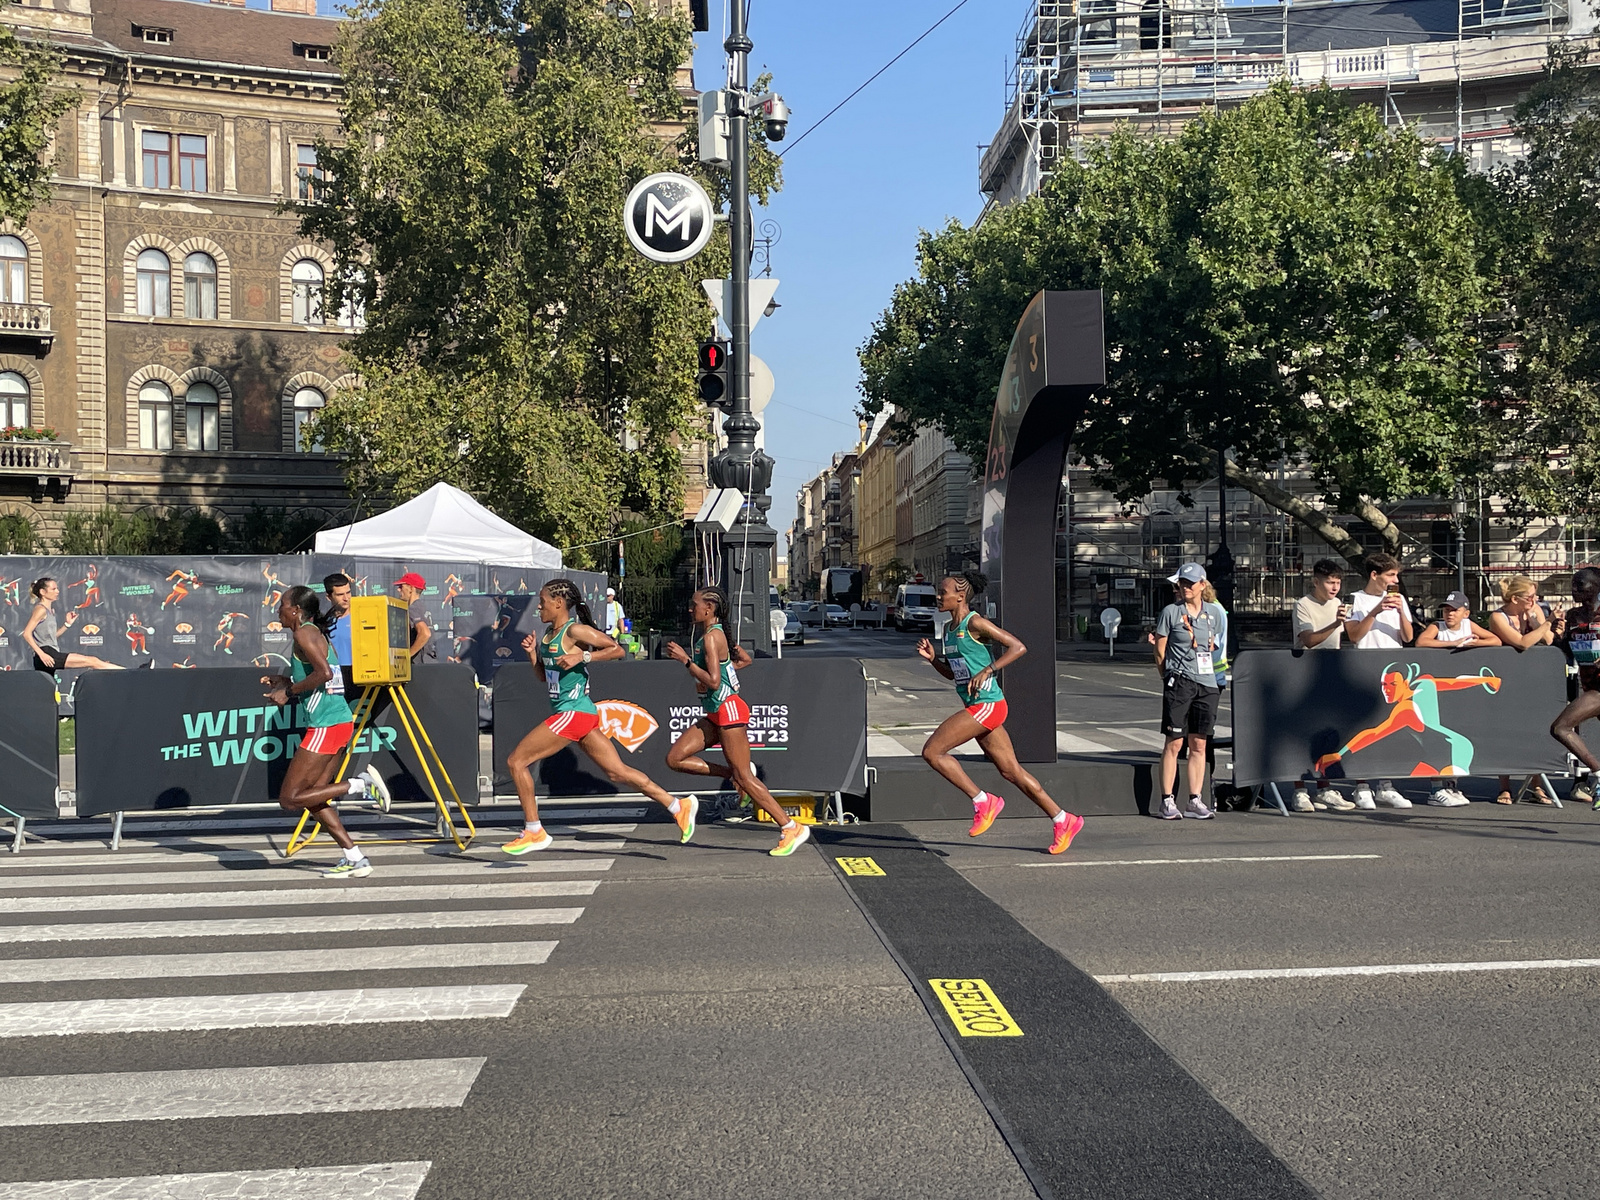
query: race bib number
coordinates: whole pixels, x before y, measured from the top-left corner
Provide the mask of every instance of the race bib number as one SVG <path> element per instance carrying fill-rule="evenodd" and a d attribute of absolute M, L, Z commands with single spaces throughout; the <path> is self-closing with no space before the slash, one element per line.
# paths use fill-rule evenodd
<path fill-rule="evenodd" d="M 729 686 L 734 693 L 740 691 L 740 685 L 737 673 L 737 669 L 730 663 L 728 665 L 728 682 Z"/>
<path fill-rule="evenodd" d="M 972 675 L 969 665 L 960 655 L 946 659 L 952 671 L 952 679 L 959 684 L 965 684 L 970 682 Z"/>
<path fill-rule="evenodd" d="M 553 668 L 545 668 L 545 676 L 549 697 L 553 700 L 559 698 L 560 686 L 560 670 Z"/>
<path fill-rule="evenodd" d="M 334 665 L 331 669 L 331 677 L 323 687 L 326 692 L 333 695 L 341 696 L 345 694 L 344 680 L 341 669 Z"/>
<path fill-rule="evenodd" d="M 1196 651 L 1197 672 L 1203 674 L 1214 673 L 1213 656 L 1210 651 Z"/>
<path fill-rule="evenodd" d="M 1597 654 L 1597 641 L 1592 635 L 1584 637 L 1574 637 L 1570 639 L 1569 643 L 1575 662 L 1580 665 L 1593 665 L 1600 661 L 1600 654 Z"/>

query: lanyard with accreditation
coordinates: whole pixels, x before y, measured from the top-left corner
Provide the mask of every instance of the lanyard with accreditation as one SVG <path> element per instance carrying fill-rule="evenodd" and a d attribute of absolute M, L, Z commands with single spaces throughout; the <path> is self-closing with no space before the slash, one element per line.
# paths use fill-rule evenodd
<path fill-rule="evenodd" d="M 1191 638 L 1191 642 L 1195 649 L 1196 669 L 1201 675 L 1215 673 L 1213 662 L 1213 653 L 1216 647 L 1215 626 L 1215 619 L 1203 609 L 1201 615 L 1205 620 L 1209 629 L 1206 649 L 1202 651 L 1199 647 L 1199 641 L 1195 634 L 1192 620 L 1186 606 L 1183 606 L 1183 619 L 1185 627 Z"/>

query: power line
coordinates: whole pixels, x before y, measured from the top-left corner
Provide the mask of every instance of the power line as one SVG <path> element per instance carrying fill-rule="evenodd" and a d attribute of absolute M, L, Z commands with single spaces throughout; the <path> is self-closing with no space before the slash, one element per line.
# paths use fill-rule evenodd
<path fill-rule="evenodd" d="M 908 45 L 792 142 L 779 157 L 784 159 L 807 137 L 884 73 L 970 1 L 960 0 L 949 11 Z"/>

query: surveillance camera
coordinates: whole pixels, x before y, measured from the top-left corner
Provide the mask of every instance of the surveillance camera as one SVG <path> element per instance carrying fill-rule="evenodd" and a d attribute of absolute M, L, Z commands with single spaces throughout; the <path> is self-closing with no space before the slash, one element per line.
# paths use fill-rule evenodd
<path fill-rule="evenodd" d="M 770 95 L 763 100 L 760 106 L 765 134 L 768 140 L 774 142 L 781 142 L 786 135 L 790 110 L 780 95 Z"/>

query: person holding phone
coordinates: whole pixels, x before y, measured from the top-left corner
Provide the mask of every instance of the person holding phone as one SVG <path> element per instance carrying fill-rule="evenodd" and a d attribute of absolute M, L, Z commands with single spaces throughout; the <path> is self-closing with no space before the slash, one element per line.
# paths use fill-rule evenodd
<path fill-rule="evenodd" d="M 1345 635 L 1358 650 L 1398 650 L 1410 645 L 1415 635 L 1412 612 L 1400 588 L 1400 563 L 1388 553 L 1376 553 L 1365 560 L 1365 586 L 1350 597 L 1350 616 L 1344 624 Z M 1375 793 L 1366 780 L 1358 780 L 1353 799 L 1358 808 L 1369 809 L 1377 807 L 1409 808 L 1413 805 L 1396 790 L 1391 780 L 1380 779 Z"/>
<path fill-rule="evenodd" d="M 1296 602 L 1292 617 L 1292 630 L 1295 646 L 1303 650 L 1340 650 L 1346 622 L 1351 614 L 1350 607 L 1340 597 L 1344 568 L 1336 560 L 1325 558 L 1314 563 L 1311 592 Z M 1318 810 L 1351 811 L 1357 806 L 1345 797 L 1328 781 L 1322 781 L 1313 796 L 1311 788 L 1316 782 L 1314 774 L 1308 773 L 1296 785 L 1289 806 L 1293 812 L 1310 812 Z"/>
<path fill-rule="evenodd" d="M 1489 616 L 1489 628 L 1500 640 L 1501 644 L 1521 652 L 1539 645 L 1551 645 L 1565 632 L 1565 613 L 1550 614 L 1540 600 L 1534 580 L 1524 575 L 1513 575 L 1501 582 L 1502 607 Z M 1511 776 L 1501 775 L 1498 780 L 1499 786 L 1496 803 L 1509 806 L 1518 798 L 1542 805 L 1553 805 L 1553 799 L 1546 794 L 1537 776 L 1528 776 L 1517 795 L 1513 794 Z"/>

